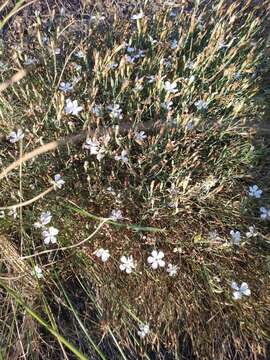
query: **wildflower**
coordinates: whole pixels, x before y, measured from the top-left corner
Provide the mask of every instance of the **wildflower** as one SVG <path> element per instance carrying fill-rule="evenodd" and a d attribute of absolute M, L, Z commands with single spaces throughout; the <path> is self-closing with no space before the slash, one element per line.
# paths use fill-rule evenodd
<path fill-rule="evenodd" d="M 175 38 L 171 43 L 170 47 L 171 47 L 172 50 L 177 49 L 178 45 L 178 42 Z"/>
<path fill-rule="evenodd" d="M 12 208 L 14 209 L 11 209 L 8 213 L 9 216 L 13 216 L 14 219 L 18 218 L 17 217 L 17 212 L 16 208 Z"/>
<path fill-rule="evenodd" d="M 2 209 L 0 212 L 0 218 L 5 218 L 5 213 Z"/>
<path fill-rule="evenodd" d="M 144 14 L 141 10 L 140 13 L 132 15 L 131 18 L 131 20 L 138 20 L 143 18 L 144 16 Z"/>
<path fill-rule="evenodd" d="M 102 117 L 103 115 L 103 109 L 102 105 L 95 105 L 92 109 L 92 111 L 91 109 L 92 113 L 99 117 Z"/>
<path fill-rule="evenodd" d="M 178 270 L 178 266 L 177 265 L 173 265 L 170 263 L 169 263 L 167 268 L 166 270 L 169 274 L 169 276 L 174 276 L 176 275 Z"/>
<path fill-rule="evenodd" d="M 128 161 L 127 152 L 124 150 L 123 149 L 120 156 L 116 155 L 118 156 L 115 156 L 115 160 L 120 161 L 120 160 L 124 163 L 128 163 Z"/>
<path fill-rule="evenodd" d="M 234 281 L 233 281 L 231 285 L 232 289 L 236 291 L 233 292 L 233 298 L 236 300 L 241 299 L 243 295 L 248 296 L 250 296 L 251 292 L 247 283 L 243 281 L 239 288 L 238 284 Z"/>
<path fill-rule="evenodd" d="M 59 55 L 61 53 L 61 49 L 60 48 L 56 48 L 54 52 L 56 54 L 54 55 Z"/>
<path fill-rule="evenodd" d="M 30 58 L 26 57 L 26 60 L 24 62 L 25 65 L 34 65 L 38 63 L 38 60 L 35 58 Z"/>
<path fill-rule="evenodd" d="M 136 49 L 132 47 L 130 47 L 128 46 L 126 50 L 127 50 L 128 53 L 131 53 L 135 52 Z"/>
<path fill-rule="evenodd" d="M 84 107 L 78 106 L 78 102 L 77 100 L 71 101 L 73 100 L 69 99 L 70 98 L 66 99 L 66 103 L 65 110 L 66 114 L 78 115 L 81 110 L 82 112 L 83 108 Z"/>
<path fill-rule="evenodd" d="M 270 211 L 269 209 L 264 207 L 260 207 L 260 218 L 263 220 L 265 220 L 269 219 L 270 221 Z"/>
<path fill-rule="evenodd" d="M 149 84 L 154 82 L 155 80 L 155 76 L 151 75 L 150 76 L 146 76 L 146 78 L 149 80 L 147 81 Z"/>
<path fill-rule="evenodd" d="M 230 232 L 232 243 L 235 245 L 240 245 L 241 237 L 241 235 L 239 231 L 237 231 L 231 230 Z"/>
<path fill-rule="evenodd" d="M 246 237 L 249 238 L 257 236 L 256 229 L 255 231 L 255 226 L 250 226 L 249 229 L 250 230 L 246 232 Z"/>
<path fill-rule="evenodd" d="M 121 210 L 113 210 L 110 216 L 110 219 L 114 221 L 120 220 L 124 219 L 123 218 Z"/>
<path fill-rule="evenodd" d="M 18 129 L 16 133 L 16 131 L 12 131 L 7 137 L 8 140 L 12 143 L 18 142 L 19 140 L 23 139 L 24 135 L 23 131 L 20 129 Z"/>
<path fill-rule="evenodd" d="M 168 81 L 166 81 L 164 85 L 165 90 L 169 93 L 176 93 L 178 91 L 177 86 L 177 84 L 173 82 L 174 83 L 172 83 Z"/>
<path fill-rule="evenodd" d="M 93 140 L 89 138 L 87 138 L 85 142 L 84 147 L 85 148 L 89 150 L 91 155 L 94 154 L 94 155 L 98 154 L 99 149 L 100 145 L 99 141 L 94 139 L 95 140 Z"/>
<path fill-rule="evenodd" d="M 62 187 L 65 183 L 66 182 L 62 179 L 60 174 L 56 174 L 54 177 L 54 188 L 57 189 L 57 188 L 61 189 Z"/>
<path fill-rule="evenodd" d="M 40 266 L 39 265 L 35 265 L 33 271 L 32 269 L 31 275 L 36 277 L 40 279 L 44 277 L 42 273 L 42 270 Z"/>
<path fill-rule="evenodd" d="M 34 222 L 34 227 L 37 228 L 41 228 L 50 223 L 50 222 L 52 218 L 51 212 L 49 211 L 45 212 L 42 212 L 40 216 L 40 221 L 35 223 Z"/>
<path fill-rule="evenodd" d="M 125 58 L 128 63 L 134 64 L 135 60 L 135 57 L 129 56 L 130 55 L 125 55 Z"/>
<path fill-rule="evenodd" d="M 42 235 L 44 238 L 44 242 L 47 246 L 50 243 L 55 244 L 57 242 L 57 238 L 56 237 L 59 232 L 58 228 L 50 227 L 48 229 L 43 231 L 42 234 Z"/>
<path fill-rule="evenodd" d="M 109 259 L 110 255 L 109 250 L 101 248 L 97 250 L 94 253 L 97 257 L 101 259 L 102 262 L 106 262 Z"/>
<path fill-rule="evenodd" d="M 115 105 L 110 105 L 106 108 L 110 111 L 110 117 L 113 119 L 122 119 L 123 117 L 122 113 L 122 109 L 121 109 L 119 104 L 113 104 Z"/>
<path fill-rule="evenodd" d="M 183 249 L 180 247 L 175 247 L 173 250 L 174 253 L 177 253 L 182 254 L 183 253 Z"/>
<path fill-rule="evenodd" d="M 162 102 L 161 107 L 167 111 L 171 111 L 172 110 L 173 102 L 171 101 L 167 101 L 163 103 Z"/>
<path fill-rule="evenodd" d="M 121 271 L 124 271 L 129 274 L 135 269 L 135 264 L 132 256 L 122 256 L 120 259 L 121 263 L 123 263 L 119 265 Z"/>
<path fill-rule="evenodd" d="M 78 58 L 83 58 L 84 56 L 84 54 L 81 50 L 77 50 L 79 51 L 76 51 L 74 55 Z"/>
<path fill-rule="evenodd" d="M 143 338 L 149 333 L 150 329 L 148 324 L 140 324 L 139 327 L 139 331 L 138 329 L 137 333 L 141 338 Z"/>
<path fill-rule="evenodd" d="M 73 89 L 73 85 L 69 82 L 61 82 L 59 86 L 59 89 L 64 92 L 66 93 L 66 92 L 74 90 Z"/>
<path fill-rule="evenodd" d="M 118 67 L 118 63 L 113 63 L 115 62 L 109 64 L 110 69 L 114 69 L 113 70 L 117 68 Z"/>
<path fill-rule="evenodd" d="M 250 186 L 249 189 L 249 196 L 257 198 L 260 198 L 263 192 L 257 185 L 252 185 L 254 186 Z"/>
<path fill-rule="evenodd" d="M 151 254 L 152 255 L 148 257 L 147 261 L 153 269 L 157 269 L 159 267 L 164 267 L 165 265 L 165 261 L 161 259 L 164 257 L 164 253 L 161 251 L 159 251 L 153 250 Z"/>
<path fill-rule="evenodd" d="M 196 105 L 197 110 L 202 110 L 207 109 L 208 105 L 208 102 L 203 100 L 199 100 L 195 102 L 195 107 Z"/>
<path fill-rule="evenodd" d="M 139 142 L 143 142 L 145 138 L 146 140 L 147 136 L 144 131 L 139 131 L 141 132 L 136 132 L 135 135 L 135 140 Z"/>

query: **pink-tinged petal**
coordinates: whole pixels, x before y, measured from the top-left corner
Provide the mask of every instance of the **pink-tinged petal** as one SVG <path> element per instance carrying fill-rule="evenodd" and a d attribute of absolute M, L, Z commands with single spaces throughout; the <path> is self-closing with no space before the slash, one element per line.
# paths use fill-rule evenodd
<path fill-rule="evenodd" d="M 158 262 L 156 261 L 154 261 L 151 266 L 153 269 L 157 269 L 158 267 Z"/>
<path fill-rule="evenodd" d="M 50 238 L 48 237 L 47 236 L 44 240 L 44 244 L 48 245 L 50 242 Z"/>
<path fill-rule="evenodd" d="M 162 259 L 164 256 L 164 254 L 161 250 L 158 254 L 157 258 L 160 259 Z"/>
<path fill-rule="evenodd" d="M 150 265 L 151 264 L 155 261 L 155 258 L 151 256 L 150 255 L 147 259 L 147 261 Z"/>
<path fill-rule="evenodd" d="M 126 270 L 126 271 L 129 275 L 132 271 L 132 268 L 130 267 L 129 266 Z"/>
<path fill-rule="evenodd" d="M 239 289 L 239 287 L 235 281 L 234 280 L 231 284 L 231 286 L 233 289 L 238 291 Z"/>
<path fill-rule="evenodd" d="M 125 271 L 126 268 L 125 265 L 122 264 L 119 266 L 120 270 Z"/>
<path fill-rule="evenodd" d="M 125 263 L 129 262 L 128 261 L 126 257 L 127 256 L 122 256 L 120 259 L 121 262 Z"/>
<path fill-rule="evenodd" d="M 163 260 L 158 260 L 158 263 L 160 267 L 164 267 L 165 265 L 165 261 Z"/>
<path fill-rule="evenodd" d="M 54 244 L 58 241 L 57 240 L 55 237 L 51 237 L 51 243 Z"/>
<path fill-rule="evenodd" d="M 152 257 L 156 258 L 158 255 L 158 254 L 157 250 L 153 250 L 151 254 L 152 256 Z"/>

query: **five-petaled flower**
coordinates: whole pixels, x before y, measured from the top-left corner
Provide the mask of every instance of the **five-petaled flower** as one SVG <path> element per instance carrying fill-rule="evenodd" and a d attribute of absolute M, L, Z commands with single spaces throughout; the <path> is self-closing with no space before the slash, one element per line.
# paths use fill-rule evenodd
<path fill-rule="evenodd" d="M 73 85 L 69 82 L 61 82 L 59 86 L 59 89 L 64 92 L 66 93 L 73 90 Z"/>
<path fill-rule="evenodd" d="M 109 250 L 101 248 L 97 250 L 94 253 L 97 257 L 101 259 L 102 262 L 106 262 L 109 259 L 110 255 Z"/>
<path fill-rule="evenodd" d="M 260 218 L 263 220 L 270 220 L 270 209 L 269 209 L 265 207 L 260 207 Z"/>
<path fill-rule="evenodd" d="M 62 179 L 60 174 L 56 174 L 54 177 L 54 185 L 55 191 L 57 188 L 61 189 L 62 187 L 65 183 L 66 182 Z"/>
<path fill-rule="evenodd" d="M 37 228 L 41 228 L 50 223 L 50 222 L 52 218 L 51 212 L 49 211 L 45 212 L 42 212 L 40 216 L 40 221 L 34 223 L 34 227 Z"/>
<path fill-rule="evenodd" d="M 115 158 L 115 160 L 120 161 L 122 161 L 124 163 L 128 163 L 127 151 L 126 150 L 122 150 L 121 154 L 120 156 L 116 155 Z"/>
<path fill-rule="evenodd" d="M 246 237 L 249 238 L 257 236 L 256 230 L 254 226 L 250 226 L 249 229 L 250 230 L 246 232 Z"/>
<path fill-rule="evenodd" d="M 139 331 L 138 329 L 137 333 L 141 338 L 143 338 L 150 332 L 150 328 L 148 324 L 140 324 L 139 327 Z"/>
<path fill-rule="evenodd" d="M 20 141 L 22 138 L 23 140 L 24 135 L 23 131 L 20 129 L 18 129 L 16 133 L 16 131 L 12 131 L 7 137 L 8 140 L 12 143 L 14 143 Z"/>
<path fill-rule="evenodd" d="M 254 186 L 250 186 L 249 189 L 249 196 L 257 198 L 260 198 L 263 192 L 257 185 L 252 185 Z"/>
<path fill-rule="evenodd" d="M 115 105 L 111 105 L 107 106 L 107 108 L 110 112 L 110 114 L 109 114 L 112 119 L 122 119 L 123 117 L 122 113 L 122 109 L 121 109 L 119 104 L 113 104 Z"/>
<path fill-rule="evenodd" d="M 242 282 L 242 283 L 239 287 L 238 285 L 234 280 L 231 285 L 232 289 L 236 291 L 233 292 L 233 298 L 236 300 L 241 299 L 243 295 L 248 296 L 250 296 L 251 292 L 247 283 L 246 282 Z"/>
<path fill-rule="evenodd" d="M 144 16 L 144 14 L 141 10 L 140 13 L 132 15 L 131 18 L 133 20 L 138 20 L 143 18 Z"/>
<path fill-rule="evenodd" d="M 77 116 L 83 109 L 83 107 L 78 105 L 78 101 L 77 100 L 71 101 L 73 100 L 69 99 L 70 98 L 66 99 L 66 105 L 64 111 L 65 109 L 66 114 L 71 114 Z"/>
<path fill-rule="evenodd" d="M 43 231 L 42 234 L 44 238 L 44 243 L 47 245 L 51 243 L 54 244 L 57 242 L 57 236 L 59 232 L 59 230 L 53 227 L 49 227 L 49 228 Z"/>
<path fill-rule="evenodd" d="M 153 250 L 151 254 L 152 255 L 147 258 L 147 261 L 153 269 L 157 269 L 159 267 L 164 267 L 165 265 L 165 261 L 163 260 L 164 254 L 162 251 Z"/>
<path fill-rule="evenodd" d="M 176 275 L 178 270 L 178 266 L 176 265 L 172 265 L 174 264 L 169 263 L 167 268 L 166 270 L 169 274 L 169 276 L 174 276 Z"/>
<path fill-rule="evenodd" d="M 113 210 L 110 216 L 110 219 L 114 221 L 120 220 L 124 219 L 123 218 L 121 210 Z"/>
<path fill-rule="evenodd" d="M 171 93 L 176 93 L 178 91 L 177 84 L 174 82 L 171 83 L 170 81 L 166 81 L 164 84 L 164 89 L 165 87 L 166 92 Z"/>
<path fill-rule="evenodd" d="M 38 278 L 39 279 L 43 278 L 44 277 L 42 272 L 42 268 L 38 265 L 35 265 L 33 270 L 31 271 L 31 275 Z"/>
<path fill-rule="evenodd" d="M 135 135 L 135 140 L 138 142 L 143 142 L 145 138 L 146 140 L 147 136 L 144 131 L 139 131 L 141 132 L 136 132 Z"/>
<path fill-rule="evenodd" d="M 119 267 L 121 271 L 124 271 L 129 274 L 134 270 L 136 265 L 135 264 L 134 260 L 132 255 L 130 256 L 122 256 L 120 259 L 121 263 Z"/>
<path fill-rule="evenodd" d="M 240 245 L 241 237 L 241 235 L 239 231 L 237 231 L 231 230 L 230 232 L 232 244 L 235 245 Z"/>

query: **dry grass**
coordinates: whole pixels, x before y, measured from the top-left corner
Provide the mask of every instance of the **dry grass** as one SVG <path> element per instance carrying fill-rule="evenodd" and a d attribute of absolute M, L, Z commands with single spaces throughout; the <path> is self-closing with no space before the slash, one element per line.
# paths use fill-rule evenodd
<path fill-rule="evenodd" d="M 270 148 L 268 140 L 254 131 L 265 117 L 270 88 L 265 80 L 269 73 L 266 32 L 269 13 L 268 1 L 229 2 L 228 1 L 181 2 L 176 6 L 160 2 L 128 3 L 118 12 L 120 5 L 85 4 L 76 12 L 71 1 L 61 14 L 61 2 L 37 2 L 10 19 L 5 26 L 0 68 L 1 82 L 6 85 L 0 96 L 0 133 L 1 181 L 0 204 L 5 210 L 0 222 L 2 236 L 1 244 L 1 320 L 3 324 L 0 358 L 103 359 L 268 359 L 269 355 L 270 242 L 269 221 L 260 219 L 260 206 L 269 207 L 269 182 Z M 33 228 L 42 211 L 52 211 L 51 224 L 59 230 L 57 245 L 44 246 L 41 229 Z M 165 261 L 179 266 L 177 275 L 171 278 L 165 269 L 152 270 L 146 259 L 154 248 L 165 252 Z M 232 280 L 248 283 L 252 295 L 235 302 L 232 296 Z M 85 136 L 105 146 L 104 157 L 100 160 L 84 148 Z M 136 262 L 136 269 L 131 275 L 119 270 L 121 255 L 132 255 Z M 83 110 L 76 116 L 65 113 L 66 98 L 78 101 Z M 31 58 L 37 60 L 18 84 L 8 80 L 15 72 L 22 73 Z M 14 145 L 5 136 L 18 127 L 24 131 L 25 137 Z M 263 196 L 259 199 L 248 197 L 249 187 L 254 184 L 263 189 Z M 99 248 L 109 249 L 111 256 L 106 263 L 101 262 L 94 253 Z M 142 340 L 136 333 L 141 322 L 150 324 L 150 333 Z M 53 176 L 60 172 L 65 182 L 64 188 L 54 191 Z M 232 245 L 230 235 L 232 229 L 241 231 L 241 246 Z M 123 117 L 113 117 L 106 106 L 119 103 Z M 42 266 L 44 278 L 38 280 L 30 274 L 35 264 Z M 117 221 L 107 220 L 113 210 L 121 210 L 124 219 Z M 171 93 L 164 90 L 165 81 L 175 82 L 179 91 Z M 58 86 L 63 82 L 73 82 L 73 90 L 65 94 Z M 130 19 L 131 13 L 138 13 L 142 8 L 146 16 L 136 21 Z M 249 238 L 244 235 L 253 224 L 258 236 Z M 128 159 L 126 163 L 114 159 L 124 150 Z M 199 100 L 206 102 L 206 108 L 201 111 L 195 103 Z M 144 131 L 147 138 L 141 141 L 136 138 L 138 131 Z M 125 55 L 139 54 L 132 64 Z M 165 110 L 163 104 L 172 100 L 171 109 Z M 17 206 L 17 218 L 10 210 L 13 205 Z M 172 49 L 172 39 L 177 39 L 178 48 Z M 215 231 L 219 234 L 213 239 L 208 233 Z M 128 52 L 126 43 L 137 50 Z M 81 58 L 76 56 L 78 49 L 84 54 Z M 41 13 L 32 15 L 39 6 Z M 102 112 L 95 111 L 98 104 Z"/>

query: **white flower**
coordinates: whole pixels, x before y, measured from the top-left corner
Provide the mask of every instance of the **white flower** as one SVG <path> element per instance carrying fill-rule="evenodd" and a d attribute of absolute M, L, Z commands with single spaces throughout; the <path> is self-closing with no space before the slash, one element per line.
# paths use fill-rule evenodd
<path fill-rule="evenodd" d="M 39 265 L 35 265 L 33 271 L 32 269 L 31 275 L 40 279 L 44 277 L 42 273 L 42 270 L 40 266 Z"/>
<path fill-rule="evenodd" d="M 18 142 L 20 140 L 24 138 L 24 134 L 22 130 L 20 129 L 18 129 L 16 133 L 16 131 L 12 131 L 8 136 L 7 139 L 12 143 Z"/>
<path fill-rule="evenodd" d="M 76 51 L 74 55 L 78 58 L 83 58 L 84 56 L 84 54 L 81 50 L 77 50 L 79 51 Z"/>
<path fill-rule="evenodd" d="M 72 101 L 71 99 L 66 99 L 66 103 L 65 110 L 66 114 L 78 115 L 80 111 L 84 110 L 83 109 L 83 107 L 79 106 L 78 105 L 78 101 L 76 100 Z"/>
<path fill-rule="evenodd" d="M 237 231 L 231 230 L 230 232 L 232 243 L 235 245 L 240 245 L 241 237 L 241 235 L 239 231 Z"/>
<path fill-rule="evenodd" d="M 149 333 L 150 329 L 148 324 L 140 324 L 139 327 L 139 331 L 138 329 L 137 333 L 141 338 L 143 338 Z"/>
<path fill-rule="evenodd" d="M 138 20 L 143 18 L 144 16 L 144 14 L 141 10 L 140 13 L 132 15 L 131 18 L 131 20 Z"/>
<path fill-rule="evenodd" d="M 146 140 L 147 136 L 144 131 L 139 131 L 141 132 L 136 132 L 135 135 L 135 140 L 141 142 L 143 142 L 145 138 Z"/>
<path fill-rule="evenodd" d="M 172 50 L 177 49 L 178 45 L 178 42 L 175 38 L 171 43 L 171 48 Z"/>
<path fill-rule="evenodd" d="M 30 58 L 26 57 L 26 60 L 24 62 L 25 65 L 34 65 L 38 63 L 38 60 L 35 58 Z"/>
<path fill-rule="evenodd" d="M 102 117 L 103 115 L 103 109 L 102 105 L 95 105 L 92 109 L 92 111 L 91 109 L 92 113 L 99 117 Z"/>
<path fill-rule="evenodd" d="M 109 65 L 110 69 L 114 69 L 113 70 L 117 68 L 118 67 L 118 63 L 112 62 L 114 63 L 110 63 Z"/>
<path fill-rule="evenodd" d="M 69 82 L 61 82 L 59 86 L 59 89 L 64 92 L 65 92 L 65 93 L 73 90 L 73 85 Z"/>
<path fill-rule="evenodd" d="M 177 265 L 173 265 L 169 263 L 167 268 L 166 270 L 169 274 L 169 276 L 174 276 L 176 275 L 178 270 L 178 266 Z"/>
<path fill-rule="evenodd" d="M 135 60 L 135 57 L 129 56 L 130 55 L 125 55 L 125 58 L 128 63 L 134 64 Z"/>
<path fill-rule="evenodd" d="M 132 47 L 128 46 L 126 50 L 128 53 L 132 53 L 135 52 L 136 49 Z"/>
<path fill-rule="evenodd" d="M 263 192 L 257 185 L 252 185 L 254 186 L 250 186 L 249 189 L 249 196 L 257 198 L 260 198 Z"/>
<path fill-rule="evenodd" d="M 163 260 L 164 254 L 162 251 L 159 251 L 153 250 L 151 254 L 152 255 L 147 258 L 147 261 L 151 266 L 153 269 L 157 269 L 159 267 L 164 267 L 165 265 L 165 261 Z"/>
<path fill-rule="evenodd" d="M 52 218 L 51 212 L 49 211 L 45 212 L 42 212 L 40 216 L 40 221 L 35 223 L 34 222 L 34 227 L 37 228 L 41 228 L 50 223 L 50 222 Z"/>
<path fill-rule="evenodd" d="M 195 102 L 195 107 L 196 105 L 198 111 L 199 110 L 207 109 L 208 105 L 208 102 L 203 100 L 199 100 Z"/>
<path fill-rule="evenodd" d="M 96 256 L 100 258 L 102 262 L 106 262 L 109 259 L 110 255 L 109 250 L 101 248 L 97 250 L 94 253 Z"/>
<path fill-rule="evenodd" d="M 0 218 L 5 218 L 5 213 L 2 209 L 0 212 Z"/>
<path fill-rule="evenodd" d="M 65 183 L 66 182 L 62 179 L 60 174 L 56 174 L 54 177 L 54 185 L 55 191 L 57 188 L 61 189 L 62 187 Z"/>
<path fill-rule="evenodd" d="M 17 217 L 17 212 L 16 208 L 12 208 L 14 209 L 11 209 L 8 213 L 9 216 L 13 216 L 14 219 L 18 218 Z"/>
<path fill-rule="evenodd" d="M 90 154 L 94 154 L 94 155 L 98 154 L 99 149 L 100 145 L 99 141 L 95 140 L 95 139 L 93 140 L 89 138 L 87 138 L 85 142 L 84 147 L 85 148 L 89 150 L 90 150 Z"/>
<path fill-rule="evenodd" d="M 110 117 L 114 119 L 122 119 L 123 117 L 122 113 L 122 109 L 121 109 L 119 104 L 113 104 L 115 105 L 110 105 L 106 108 L 110 111 Z"/>
<path fill-rule="evenodd" d="M 239 288 L 238 284 L 234 281 L 233 281 L 231 285 L 232 289 L 236 291 L 233 292 L 233 298 L 236 300 L 241 299 L 243 295 L 248 296 L 250 296 L 251 292 L 247 283 L 243 281 Z"/>
<path fill-rule="evenodd" d="M 153 83 L 155 80 L 155 76 L 151 75 L 150 76 L 146 76 L 146 78 L 149 80 L 146 82 L 150 83 Z"/>
<path fill-rule="evenodd" d="M 61 53 L 61 49 L 60 48 L 56 48 L 54 52 L 56 54 L 54 55 L 59 55 Z"/>
<path fill-rule="evenodd" d="M 172 110 L 173 102 L 171 101 L 167 101 L 163 103 L 162 102 L 161 107 L 167 111 L 171 111 Z"/>
<path fill-rule="evenodd" d="M 110 216 L 110 219 L 114 221 L 120 220 L 124 219 L 123 218 L 121 210 L 113 210 Z"/>
<path fill-rule="evenodd" d="M 44 238 L 44 242 L 47 246 L 50 243 L 55 244 L 57 242 L 57 238 L 56 237 L 59 232 L 59 230 L 53 227 L 49 227 L 48 229 L 43 231 L 42 234 L 42 235 Z"/>
<path fill-rule="evenodd" d="M 120 156 L 116 155 L 118 156 L 115 156 L 115 160 L 120 161 L 122 161 L 124 163 L 128 163 L 128 161 L 127 152 L 124 150 L 123 149 Z"/>
<path fill-rule="evenodd" d="M 177 86 L 177 84 L 173 82 L 174 83 L 172 83 L 168 81 L 166 81 L 164 85 L 165 90 L 169 93 L 176 93 L 178 91 Z"/>
<path fill-rule="evenodd" d="M 249 229 L 250 230 L 246 232 L 246 237 L 249 238 L 257 236 L 257 235 L 256 231 L 255 226 L 250 226 Z"/>
<path fill-rule="evenodd" d="M 120 259 L 121 263 L 119 267 L 121 271 L 124 271 L 129 274 L 135 269 L 135 265 L 132 254 L 131 256 L 122 256 Z"/>
<path fill-rule="evenodd" d="M 260 207 L 260 218 L 263 220 L 265 220 L 269 219 L 270 221 L 270 211 L 269 209 L 264 207 Z"/>

